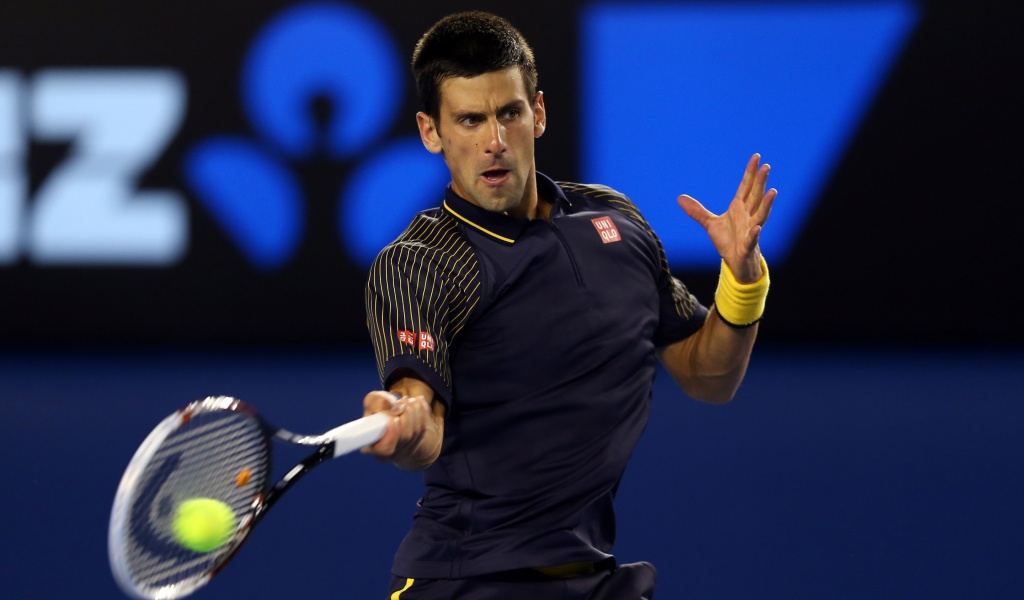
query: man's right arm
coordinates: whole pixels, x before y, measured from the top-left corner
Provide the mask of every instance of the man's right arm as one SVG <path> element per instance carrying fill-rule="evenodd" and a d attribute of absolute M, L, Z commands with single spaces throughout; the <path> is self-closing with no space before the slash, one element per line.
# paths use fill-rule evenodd
<path fill-rule="evenodd" d="M 405 376 L 394 380 L 387 391 L 373 391 L 364 398 L 364 416 L 381 412 L 389 413 L 394 417 L 383 437 L 376 443 L 363 449 L 363 453 L 372 455 L 383 461 L 390 461 L 403 470 L 418 471 L 428 468 L 439 456 L 443 439 L 445 406 L 426 383 L 414 376 Z"/>

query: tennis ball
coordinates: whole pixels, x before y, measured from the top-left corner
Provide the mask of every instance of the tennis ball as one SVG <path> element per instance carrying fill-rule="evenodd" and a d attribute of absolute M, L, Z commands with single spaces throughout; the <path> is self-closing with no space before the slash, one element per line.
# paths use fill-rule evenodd
<path fill-rule="evenodd" d="M 191 498 L 179 504 L 172 520 L 172 532 L 175 540 L 182 546 L 196 552 L 205 553 L 215 550 L 226 542 L 232 536 L 237 522 L 233 511 L 226 503 L 210 498 Z"/>

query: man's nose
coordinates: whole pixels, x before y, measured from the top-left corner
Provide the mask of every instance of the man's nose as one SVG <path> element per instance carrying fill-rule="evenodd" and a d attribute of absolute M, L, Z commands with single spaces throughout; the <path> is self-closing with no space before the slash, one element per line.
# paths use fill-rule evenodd
<path fill-rule="evenodd" d="M 501 154 L 506 150 L 505 139 L 506 131 L 504 126 L 496 119 L 491 119 L 487 128 L 488 134 L 488 139 L 485 151 L 490 154 Z"/>

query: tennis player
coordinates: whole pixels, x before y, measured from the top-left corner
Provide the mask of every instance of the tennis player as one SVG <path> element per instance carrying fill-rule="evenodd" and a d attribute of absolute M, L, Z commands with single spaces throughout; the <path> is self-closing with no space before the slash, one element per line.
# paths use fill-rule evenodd
<path fill-rule="evenodd" d="M 425 149 L 443 156 L 452 176 L 439 207 L 415 215 L 406 232 L 381 252 L 372 267 L 366 290 L 367 319 L 384 390 L 370 393 L 364 400 L 365 413 L 388 412 L 395 416 L 384 438 L 364 451 L 409 470 L 425 470 L 426 490 L 393 563 L 389 593 L 392 600 L 446 600 L 455 598 L 652 599 L 657 573 L 649 563 L 618 564 L 611 552 L 615 537 L 614 497 L 629 458 L 646 424 L 657 358 L 689 397 L 713 403 L 729 402 L 744 377 L 768 287 L 768 272 L 757 242 L 777 192 L 765 189 L 769 168 L 754 154 L 726 214 L 714 215 L 688 195 L 678 198 L 683 212 L 702 225 L 723 259 L 714 305 L 706 308 L 671 273 L 658 238 L 629 198 L 607 187 L 556 182 L 535 170 L 534 143 L 545 131 L 547 115 L 531 48 L 513 25 L 490 13 L 470 12 L 448 16 L 434 25 L 417 44 L 411 61 L 423 109 L 416 118 Z"/>

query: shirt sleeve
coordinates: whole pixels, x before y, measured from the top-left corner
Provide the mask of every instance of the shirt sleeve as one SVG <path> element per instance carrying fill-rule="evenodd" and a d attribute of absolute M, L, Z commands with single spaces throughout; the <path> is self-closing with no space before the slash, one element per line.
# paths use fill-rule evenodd
<path fill-rule="evenodd" d="M 654 342 L 655 346 L 660 348 L 685 338 L 695 332 L 703 325 L 709 310 L 697 300 L 681 281 L 667 272 L 667 263 L 659 284 L 660 304 L 660 314 L 659 327 L 655 333 Z"/>
<path fill-rule="evenodd" d="M 370 269 L 365 294 L 367 326 L 375 352 L 380 382 L 386 389 L 397 370 L 410 370 L 431 387 L 444 403 L 450 406 L 452 395 L 451 351 L 453 342 L 467 321 L 479 299 L 480 280 L 479 267 L 471 248 L 455 231 L 455 225 L 446 219 L 427 218 L 420 216 L 403 236 L 380 252 Z"/>

